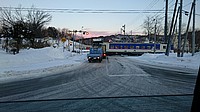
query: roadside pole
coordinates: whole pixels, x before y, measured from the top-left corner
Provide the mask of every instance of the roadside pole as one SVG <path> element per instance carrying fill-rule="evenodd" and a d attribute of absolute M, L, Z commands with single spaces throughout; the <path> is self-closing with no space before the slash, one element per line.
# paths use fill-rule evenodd
<path fill-rule="evenodd" d="M 192 6 L 190 12 L 189 18 L 186 31 L 186 36 L 184 36 L 184 40 L 182 50 L 181 57 L 183 57 L 185 51 L 186 41 L 188 38 L 188 33 L 191 19 L 193 9 L 194 5 L 192 3 Z"/>
<path fill-rule="evenodd" d="M 64 36 L 61 40 L 63 44 L 63 53 L 65 48 L 64 43 L 66 42 L 66 38 Z"/>
<path fill-rule="evenodd" d="M 73 38 L 73 48 L 72 52 L 74 52 L 74 38 L 75 34 L 74 36 L 74 30 L 72 34 Z"/>
<path fill-rule="evenodd" d="M 156 33 L 157 27 L 156 29 L 157 25 L 156 26 L 157 22 L 157 16 L 155 20 L 154 18 L 155 22 L 155 29 L 153 30 L 155 30 L 154 34 L 155 32 L 154 37 L 154 55 L 156 51 Z"/>
<path fill-rule="evenodd" d="M 63 44 L 63 53 L 65 48 L 64 47 L 64 41 Z"/>
<path fill-rule="evenodd" d="M 194 5 L 193 10 L 193 26 L 192 39 L 192 56 L 194 56 L 195 50 L 195 11 L 196 7 L 195 9 L 196 5 L 195 7 L 196 3 L 196 0 L 193 1 L 193 7 Z"/>
<path fill-rule="evenodd" d="M 176 0 L 175 4 L 174 9 L 172 20 L 170 28 L 169 36 L 168 37 L 167 48 L 165 54 L 165 55 L 169 56 L 170 49 L 171 43 L 171 35 L 174 24 L 174 20 L 175 16 L 178 3 L 178 0 Z"/>
<path fill-rule="evenodd" d="M 83 45 L 83 25 L 81 28 L 82 33 L 81 31 L 81 43 L 80 41 L 81 45 L 81 53 L 82 55 Z"/>
<path fill-rule="evenodd" d="M 180 57 L 181 43 L 181 37 L 182 23 L 182 10 L 183 0 L 180 0 L 180 7 L 179 20 L 179 29 L 178 42 L 178 46 L 177 57 Z"/>
<path fill-rule="evenodd" d="M 167 28 L 168 28 L 167 24 L 168 20 L 167 21 L 168 17 L 168 0 L 166 0 L 166 4 L 165 13 L 165 21 L 164 34 L 164 41 L 166 44 L 167 40 Z"/>

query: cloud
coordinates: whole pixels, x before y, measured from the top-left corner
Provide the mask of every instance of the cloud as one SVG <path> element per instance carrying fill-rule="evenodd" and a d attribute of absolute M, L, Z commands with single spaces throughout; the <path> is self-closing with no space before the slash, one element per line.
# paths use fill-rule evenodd
<path fill-rule="evenodd" d="M 107 36 L 117 34 L 115 32 L 101 31 L 87 31 L 90 33 L 87 35 L 83 35 L 84 38 L 99 37 L 100 36 Z"/>

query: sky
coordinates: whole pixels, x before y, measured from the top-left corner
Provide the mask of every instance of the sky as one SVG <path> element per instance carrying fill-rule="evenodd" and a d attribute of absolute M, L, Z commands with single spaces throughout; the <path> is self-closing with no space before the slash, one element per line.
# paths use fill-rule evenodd
<path fill-rule="evenodd" d="M 67 13 L 55 12 L 51 12 L 49 13 L 53 16 L 52 20 L 48 25 L 48 26 L 52 26 L 58 28 L 66 28 L 70 30 L 82 30 L 80 29 L 86 30 L 94 35 L 103 35 L 116 34 L 121 32 L 120 30 L 124 24 L 126 27 L 126 33 L 129 34 L 139 34 L 143 33 L 144 29 L 143 30 L 142 25 L 146 16 L 153 16 L 152 19 L 157 15 L 164 17 L 164 13 Z M 87 9 L 92 10 L 159 10 L 164 9 L 165 5 L 165 0 L 0 0 L 0 7 L 17 7 L 20 5 L 25 8 L 30 8 L 32 5 L 36 8 L 61 9 L 79 9 L 83 10 Z M 190 3 L 194 0 L 183 0 L 183 9 L 187 11 L 189 11 L 191 6 Z M 175 0 L 169 0 L 169 9 L 173 9 Z M 196 27 L 200 27 L 200 16 L 196 16 Z M 197 0 L 196 14 L 200 14 L 199 0 Z M 187 16 L 183 15 L 183 22 L 187 23 Z M 173 14 L 169 14 L 170 17 Z"/>

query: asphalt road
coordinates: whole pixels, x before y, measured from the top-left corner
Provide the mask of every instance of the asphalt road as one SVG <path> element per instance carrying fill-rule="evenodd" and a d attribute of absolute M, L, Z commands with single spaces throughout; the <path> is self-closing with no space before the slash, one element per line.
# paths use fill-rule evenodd
<path fill-rule="evenodd" d="M 182 112 L 190 109 L 193 96 L 187 94 L 193 94 L 195 84 L 196 76 L 192 73 L 185 70 L 180 70 L 169 68 L 170 70 L 150 65 L 143 64 L 139 62 L 122 57 L 116 56 L 112 56 L 107 60 L 103 60 L 102 63 L 90 63 L 86 62 L 78 67 L 63 73 L 32 79 L 23 80 L 19 81 L 0 84 L 0 111 L 39 111 L 43 110 L 55 112 L 56 111 L 139 111 L 137 110 L 144 111 L 178 111 Z M 150 96 L 152 97 L 145 97 Z M 11 102 L 16 101 L 18 102 Z"/>

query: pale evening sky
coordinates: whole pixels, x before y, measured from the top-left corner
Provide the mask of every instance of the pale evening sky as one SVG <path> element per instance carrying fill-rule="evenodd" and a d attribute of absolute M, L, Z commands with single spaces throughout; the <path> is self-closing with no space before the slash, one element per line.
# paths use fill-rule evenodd
<path fill-rule="evenodd" d="M 87 30 L 91 32 L 104 35 L 107 33 L 115 34 L 120 32 L 120 29 L 125 23 L 126 27 L 126 33 L 130 33 L 132 31 L 133 35 L 134 34 L 142 33 L 144 29 L 142 29 L 142 25 L 146 16 L 150 15 L 154 17 L 158 15 L 159 15 L 164 18 L 164 13 L 71 13 L 51 12 L 49 13 L 53 16 L 52 21 L 47 25 L 49 26 L 53 26 L 57 28 L 67 28 L 71 30 L 79 30 L 83 27 L 84 30 Z M 95 10 L 164 10 L 165 4 L 165 0 L 0 0 L 0 7 L 17 7 L 20 5 L 25 8 L 30 8 L 32 5 L 36 8 L 61 9 L 81 9 L 81 11 L 86 10 L 84 9 Z M 191 2 L 194 0 L 183 0 L 183 9 L 189 11 L 191 6 Z M 200 28 L 200 17 L 199 15 L 197 16 L 196 17 L 196 27 Z M 173 10 L 175 0 L 169 0 L 169 8 Z M 199 0 L 197 0 L 196 9 L 196 14 L 200 14 L 200 11 Z M 187 16 L 183 15 L 183 22 L 187 23 Z M 169 14 L 170 17 L 173 14 Z"/>

